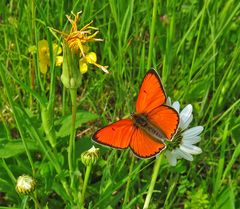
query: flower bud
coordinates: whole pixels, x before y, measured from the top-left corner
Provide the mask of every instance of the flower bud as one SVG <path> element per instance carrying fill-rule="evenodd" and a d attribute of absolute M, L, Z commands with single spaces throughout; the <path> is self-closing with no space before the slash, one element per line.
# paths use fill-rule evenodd
<path fill-rule="evenodd" d="M 81 84 L 81 74 L 79 70 L 79 51 L 73 48 L 70 48 L 67 42 L 65 41 L 63 41 L 63 71 L 61 77 L 62 82 L 65 87 L 70 89 L 74 89 L 78 88 Z"/>
<path fill-rule="evenodd" d="M 82 153 L 81 156 L 82 163 L 86 166 L 88 166 L 95 165 L 99 157 L 99 148 L 94 148 L 96 147 L 92 146 L 93 147 L 88 150 Z"/>
<path fill-rule="evenodd" d="M 20 193 L 24 194 L 28 194 L 34 191 L 36 187 L 36 180 L 32 177 L 28 175 L 21 175 L 23 176 L 19 176 L 17 180 L 16 189 L 17 192 Z"/>

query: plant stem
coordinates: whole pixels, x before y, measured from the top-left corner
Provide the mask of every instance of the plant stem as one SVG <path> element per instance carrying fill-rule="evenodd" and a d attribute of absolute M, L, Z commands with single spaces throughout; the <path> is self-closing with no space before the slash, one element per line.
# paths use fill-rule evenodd
<path fill-rule="evenodd" d="M 134 164 L 135 158 L 132 154 L 131 158 L 131 162 L 129 170 L 128 179 L 126 186 L 124 198 L 123 205 L 123 209 L 124 207 L 129 200 L 129 191 L 130 183 L 132 178 L 131 177 Z"/>
<path fill-rule="evenodd" d="M 155 0 L 154 0 L 153 4 L 153 8 L 152 19 L 150 31 L 150 36 L 149 49 L 148 56 L 147 69 L 150 69 L 151 65 L 152 58 L 153 48 L 154 39 L 155 29 L 156 22 L 157 8 L 157 2 L 159 1 Z"/>
<path fill-rule="evenodd" d="M 149 205 L 151 198 L 154 188 L 158 174 L 161 163 L 162 162 L 163 154 L 161 154 L 156 160 L 154 165 L 153 172 L 149 188 L 145 201 L 143 208 L 144 209 L 148 209 L 149 207 Z"/>
<path fill-rule="evenodd" d="M 66 102 L 66 90 L 65 86 L 63 86 L 62 97 L 62 116 L 65 116 L 67 111 L 65 110 L 67 110 L 66 107 L 67 107 Z"/>
<path fill-rule="evenodd" d="M 73 186 L 74 182 L 74 177 L 73 173 L 75 169 L 75 130 L 76 116 L 77 104 L 76 100 L 77 94 L 77 89 L 70 89 L 71 98 L 72 106 L 72 124 L 70 137 L 69 141 L 68 156 L 68 161 L 70 173 L 71 179 L 71 187 Z"/>
<path fill-rule="evenodd" d="M 35 45 L 36 23 L 36 9 L 35 0 L 30 0 L 32 1 L 28 1 L 28 6 L 30 9 L 31 18 L 29 19 L 31 20 L 29 25 L 30 33 L 31 44 L 34 45 Z M 35 79 L 35 67 L 34 62 L 30 61 L 32 60 L 30 58 L 29 67 L 30 68 L 29 73 L 30 85 L 32 90 L 34 89 Z M 31 93 L 29 96 L 29 105 L 30 109 L 32 109 L 33 103 L 33 98 Z"/>
<path fill-rule="evenodd" d="M 83 187 L 82 191 L 81 198 L 82 207 L 84 207 L 85 194 L 88 182 L 89 179 L 92 166 L 93 165 L 89 165 L 86 167 L 86 171 L 84 179 Z"/>
<path fill-rule="evenodd" d="M 38 209 L 42 209 L 42 208 L 37 198 L 36 190 L 33 195 L 31 195 L 32 198 L 35 204 L 35 208 Z"/>

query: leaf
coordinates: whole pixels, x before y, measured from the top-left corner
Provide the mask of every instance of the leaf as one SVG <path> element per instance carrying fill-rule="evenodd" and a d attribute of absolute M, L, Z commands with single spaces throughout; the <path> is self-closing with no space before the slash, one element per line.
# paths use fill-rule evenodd
<path fill-rule="evenodd" d="M 83 124 L 94 120 L 98 118 L 98 115 L 85 111 L 78 111 L 76 115 L 76 120 L 75 129 L 82 125 Z M 58 137 L 64 137 L 70 134 L 71 127 L 72 121 L 72 115 L 70 115 L 66 117 L 59 123 L 62 125 L 59 130 L 57 134 Z"/>
<path fill-rule="evenodd" d="M 224 209 L 226 208 L 231 209 L 235 209 L 235 198 L 233 185 L 229 184 L 229 186 L 226 186 L 221 193 L 217 199 L 215 206 L 218 209 Z"/>
<path fill-rule="evenodd" d="M 0 158 L 9 158 L 20 154 L 25 152 L 25 150 L 24 146 L 22 142 L 22 140 L 18 140 L 10 141 L 2 139 L 0 139 Z M 36 146 L 36 142 L 31 140 L 26 140 L 27 144 L 29 150 L 38 150 L 38 146 Z"/>
<path fill-rule="evenodd" d="M 199 98 L 203 98 L 208 90 L 210 86 L 210 78 L 204 78 L 206 79 L 201 79 L 190 84 L 186 87 L 186 91 L 188 91 L 188 93 L 186 94 L 184 99 L 190 102 L 194 102 L 198 100 Z M 186 83 L 185 85 L 187 86 Z"/>

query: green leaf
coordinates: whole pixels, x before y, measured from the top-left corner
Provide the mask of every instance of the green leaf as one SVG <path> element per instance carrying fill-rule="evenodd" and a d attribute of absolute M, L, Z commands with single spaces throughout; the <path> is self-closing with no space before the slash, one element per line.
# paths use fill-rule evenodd
<path fill-rule="evenodd" d="M 77 128 L 83 124 L 94 120 L 98 118 L 98 115 L 85 111 L 78 111 L 76 115 L 76 123 L 75 128 Z M 64 137 L 70 134 L 70 132 L 72 121 L 72 115 L 70 115 L 66 117 L 60 122 L 61 126 L 57 134 L 58 137 Z"/>
<path fill-rule="evenodd" d="M 215 206 L 218 209 L 224 209 L 226 208 L 231 209 L 235 209 L 235 200 L 234 189 L 232 185 L 228 185 L 230 186 L 226 186 L 221 193 L 217 199 Z"/>
<path fill-rule="evenodd" d="M 185 98 L 184 99 L 190 102 L 196 102 L 199 98 L 203 98 L 208 90 L 210 86 L 210 82 L 211 82 L 210 78 L 206 77 L 204 79 L 200 79 L 196 81 L 195 81 L 187 86 L 186 84 L 183 84 L 187 87 L 185 87 L 188 92 L 185 96 Z"/>
<path fill-rule="evenodd" d="M 18 140 L 10 141 L 2 139 L 0 139 L 0 158 L 9 158 L 20 154 L 25 152 L 25 150 L 24 146 L 22 142 L 22 140 Z M 31 140 L 26 140 L 27 144 L 29 150 L 38 150 L 38 147 L 36 146 L 36 142 Z"/>

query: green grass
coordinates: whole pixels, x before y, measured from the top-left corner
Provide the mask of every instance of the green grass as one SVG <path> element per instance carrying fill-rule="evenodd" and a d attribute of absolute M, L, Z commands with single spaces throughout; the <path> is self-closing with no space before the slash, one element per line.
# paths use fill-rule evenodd
<path fill-rule="evenodd" d="M 0 105 L 0 208 L 81 208 L 82 202 L 81 197 L 86 168 L 81 161 L 81 154 L 92 146 L 91 136 L 98 129 L 120 118 L 128 116 L 135 110 L 135 102 L 142 79 L 149 68 L 155 68 L 160 75 L 167 93 L 174 101 L 179 100 L 182 108 L 190 102 L 193 106 L 194 119 L 190 126 L 200 125 L 204 126 L 204 131 L 201 135 L 202 139 L 198 145 L 203 150 L 202 154 L 195 156 L 193 163 L 180 159 L 175 167 L 170 166 L 163 156 L 148 209 L 169 208 L 208 208 L 227 209 L 240 207 L 240 169 L 239 165 L 240 146 L 239 142 L 240 130 L 240 61 L 240 4 L 238 0 L 173 1 L 118 1 L 114 0 L 104 1 L 42 1 L 38 0 L 26 1 L 2 0 L 0 18 L 0 86 L 1 90 Z M 106 74 L 92 65 L 87 73 L 82 76 L 82 83 L 77 92 L 76 138 L 74 154 L 76 159 L 70 158 L 68 154 L 71 125 L 71 97 L 69 91 L 63 87 L 60 77 L 62 69 L 54 65 L 53 48 L 49 49 L 51 60 L 49 70 L 45 76 L 40 73 L 37 53 L 30 53 L 29 48 L 37 45 L 39 40 L 46 39 L 50 45 L 61 42 L 60 36 L 54 37 L 49 27 L 62 31 L 69 30 L 70 25 L 65 15 L 70 15 L 72 11 L 76 13 L 81 10 L 79 29 L 93 19 L 93 26 L 100 29 L 98 37 L 103 38 L 104 42 L 90 43 L 91 49 L 97 53 L 98 63 L 109 66 L 110 73 Z M 112 150 L 95 144 L 100 150 L 100 157 L 97 163 L 92 167 L 86 190 L 84 202 L 85 208 L 143 208 L 145 200 L 152 178 L 155 159 L 145 160 L 133 158 L 129 151 Z M 18 194 L 15 189 L 17 177 L 23 174 L 34 176 L 37 180 L 36 191 L 29 195 Z M 73 172 L 69 171 L 69 162 L 73 167 Z M 52 147 L 55 139 L 57 145 Z"/>

